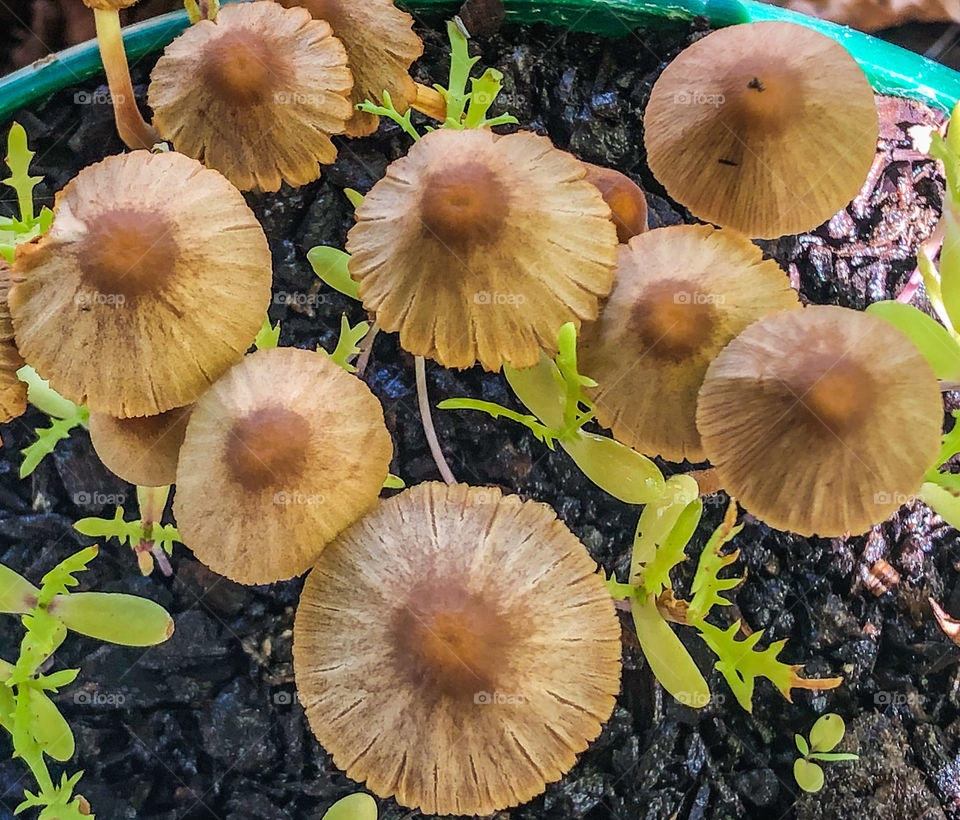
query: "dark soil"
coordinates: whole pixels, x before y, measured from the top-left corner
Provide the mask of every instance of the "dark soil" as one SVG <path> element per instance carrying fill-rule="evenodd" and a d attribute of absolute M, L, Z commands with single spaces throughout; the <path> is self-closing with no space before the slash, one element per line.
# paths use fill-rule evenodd
<path fill-rule="evenodd" d="M 715 701 L 699 712 L 663 696 L 626 628 L 622 697 L 607 727 L 566 778 L 530 804 L 499 816 L 525 820 L 716 818 L 960 818 L 960 650 L 946 639 L 931 616 L 928 595 L 960 615 L 960 545 L 955 532 L 917 503 L 862 538 L 824 540 L 785 535 L 751 519 L 737 541 L 747 575 L 733 608 L 752 630 L 765 630 L 765 640 L 790 639 L 782 657 L 806 665 L 807 676 L 845 675 L 842 688 L 823 694 L 797 693 L 792 705 L 764 681 L 759 684 L 752 716 L 739 708 L 719 674 L 709 674 Z M 131 552 L 110 543 L 83 579 L 83 588 L 134 592 L 158 601 L 175 614 L 178 629 L 169 643 L 146 651 L 106 646 L 72 635 L 56 657 L 56 668 L 82 666 L 81 678 L 60 697 L 77 737 L 77 755 L 69 770 L 85 769 L 81 790 L 103 820 L 318 820 L 332 801 L 358 788 L 336 769 L 312 736 L 296 699 L 291 664 L 291 629 L 300 581 L 247 589 L 214 575 L 177 546 L 173 578 L 140 578 Z M 630 173 L 650 191 L 652 225 L 672 224 L 690 218 L 666 199 L 644 164 L 642 112 L 652 83 L 668 59 L 698 34 L 692 29 L 612 42 L 543 28 L 513 29 L 478 43 L 484 61 L 507 75 L 503 103 L 522 122 L 583 158 Z M 765 244 L 810 301 L 858 306 L 895 294 L 913 267 L 915 249 L 937 219 L 943 186 L 933 163 L 913 153 L 903 131 L 911 122 L 938 122 L 936 114 L 910 104 L 881 100 L 884 121 L 880 159 L 865 193 L 851 208 L 814 233 Z M 343 311 L 355 322 L 363 317 L 358 305 L 320 285 L 304 256 L 314 244 L 342 246 L 353 215 L 341 188 L 369 189 L 408 144 L 398 129 L 386 125 L 372 138 L 341 143 L 341 157 L 317 184 L 248 198 L 264 225 L 274 253 L 276 298 L 270 316 L 282 322 L 281 344 L 332 348 Z M 606 570 L 625 574 L 638 513 L 594 488 L 562 452 L 551 453 L 523 429 L 467 412 L 435 412 L 439 435 L 456 475 L 472 484 L 492 484 L 551 504 Z M 19 452 L 43 418 L 33 411 L 4 429 L 0 463 L 0 560 L 35 580 L 85 542 L 70 526 L 81 516 L 112 513 L 115 501 L 134 507 L 134 491 L 100 467 L 85 433 L 74 434 L 26 481 L 18 481 Z M 84 166 L 120 149 L 107 105 L 78 105 L 70 88 L 39 110 L 18 115 L 31 137 L 47 197 Z M 391 470 L 411 484 L 437 478 L 416 411 L 413 363 L 391 335 L 380 335 L 365 379 L 383 403 L 398 454 Z M 805 796 L 792 780 L 794 732 L 807 732 L 818 714 L 840 712 L 851 728 L 843 748 L 860 753 L 859 763 L 827 765 L 827 785 L 819 795 Z M 458 373 L 427 365 L 432 400 L 468 395 L 517 406 L 500 375 L 471 370 Z M 9 820 L 28 779 L 0 740 L 0 820 Z M 902 573 L 900 585 L 878 598 L 861 581 L 880 556 Z M 417 69 L 424 80 L 443 80 L 445 48 L 435 30 L 422 26 L 430 57 Z M 697 548 L 721 518 L 726 499 L 709 497 Z M 0 657 L 13 657 L 21 631 L 11 617 L 0 636 Z M 384 820 L 419 816 L 385 799 L 380 805 Z M 706 672 L 711 653 L 693 639 L 687 645 Z"/>

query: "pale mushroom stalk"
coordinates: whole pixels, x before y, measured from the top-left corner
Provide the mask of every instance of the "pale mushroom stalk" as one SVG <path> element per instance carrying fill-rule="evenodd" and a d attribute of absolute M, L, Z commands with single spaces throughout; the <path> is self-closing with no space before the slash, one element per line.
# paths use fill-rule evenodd
<path fill-rule="evenodd" d="M 360 344 L 360 352 L 356 364 L 356 375 L 361 378 L 369 362 L 374 344 L 380 329 L 377 323 L 373 322 Z"/>
<path fill-rule="evenodd" d="M 415 356 L 415 363 L 416 381 L 419 407 L 424 431 L 432 456 L 445 482 L 449 485 L 455 485 L 457 481 L 444 456 L 434 427 L 429 402 L 425 372 L 425 359 L 421 356 Z"/>
<path fill-rule="evenodd" d="M 413 109 L 429 117 L 442 123 L 446 120 L 447 107 L 442 95 L 435 89 L 418 82 L 416 98 L 410 105 Z"/>
<path fill-rule="evenodd" d="M 170 485 L 159 487 L 137 487 L 137 495 L 142 526 L 147 530 L 155 523 L 159 524 L 170 492 Z M 153 541 L 141 541 L 135 549 L 137 556 L 139 568 L 144 576 L 148 576 L 152 571 L 151 555 L 165 577 L 172 576 L 172 567 L 166 555 L 161 547 Z"/>
<path fill-rule="evenodd" d="M 97 37 L 101 56 L 107 78 L 119 136 L 130 149 L 151 149 L 162 140 L 157 132 L 145 121 L 136 104 L 122 37 L 119 11 L 94 8 L 94 12 Z"/>

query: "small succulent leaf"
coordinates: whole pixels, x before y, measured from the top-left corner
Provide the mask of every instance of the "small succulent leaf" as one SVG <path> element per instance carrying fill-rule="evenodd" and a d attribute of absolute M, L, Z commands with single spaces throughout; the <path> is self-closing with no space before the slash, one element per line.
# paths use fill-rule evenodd
<path fill-rule="evenodd" d="M 406 486 L 405 482 L 402 478 L 391 473 L 387 477 L 383 485 L 383 488 L 388 489 L 404 489 Z"/>
<path fill-rule="evenodd" d="M 279 322 L 274 326 L 271 325 L 268 315 L 264 321 L 254 340 L 255 347 L 259 350 L 276 348 L 279 344 L 280 326 Z"/>
<path fill-rule="evenodd" d="M 28 401 L 42 412 L 56 419 L 70 419 L 82 415 L 81 406 L 65 398 L 52 388 L 47 380 L 42 379 L 31 365 L 24 365 L 17 372 L 18 379 L 27 385 L 27 391 Z"/>
<path fill-rule="evenodd" d="M 503 369 L 504 375 L 520 402 L 530 410 L 546 428 L 559 431 L 563 426 L 566 397 L 556 364 L 544 353 L 536 366 L 517 370 L 505 364 Z"/>
<path fill-rule="evenodd" d="M 731 502 L 728 506 L 723 522 L 713 533 L 701 553 L 691 588 L 693 595 L 687 614 L 692 622 L 706 617 L 714 606 L 729 606 L 732 602 L 719 594 L 735 588 L 743 581 L 743 577 L 719 578 L 719 573 L 736 561 L 739 555 L 739 550 L 726 555 L 722 554 L 723 547 L 728 543 L 742 530 L 742 526 L 735 526 L 737 511 L 736 502 Z"/>
<path fill-rule="evenodd" d="M 695 480 L 688 475 L 682 474 L 671 477 L 665 481 L 662 493 L 648 504 L 641 513 L 635 534 L 631 563 L 630 582 L 637 585 L 644 583 L 644 567 L 653 561 L 659 546 L 664 542 L 687 506 L 699 497 L 699 488 Z"/>
<path fill-rule="evenodd" d="M 40 590 L 18 573 L 0 563 L 0 613 L 11 614 L 23 614 L 31 610 L 36 603 Z"/>
<path fill-rule="evenodd" d="M 839 762 L 859 760 L 859 755 L 848 753 L 824 753 L 812 752 L 809 756 L 810 759 L 826 762 Z"/>
<path fill-rule="evenodd" d="M 359 284 L 350 277 L 348 265 L 350 256 L 342 250 L 326 246 L 316 246 L 307 253 L 307 258 L 317 276 L 328 285 L 338 291 L 354 299 L 359 300 Z"/>
<path fill-rule="evenodd" d="M 811 749 L 816 752 L 830 752 L 840 743 L 845 733 L 845 723 L 840 715 L 833 713 L 821 716 L 814 724 L 809 735 Z"/>
<path fill-rule="evenodd" d="M 710 700 L 710 690 L 700 671 L 680 640 L 658 610 L 653 595 L 645 599 L 635 595 L 631 600 L 631 611 L 640 646 L 648 663 L 656 678 L 668 693 L 684 704 L 696 708 L 706 706 Z"/>
<path fill-rule="evenodd" d="M 352 188 L 345 188 L 342 190 L 349 201 L 356 210 L 363 202 L 366 196 Z"/>
<path fill-rule="evenodd" d="M 65 762 L 73 756 L 75 749 L 74 737 L 69 725 L 53 702 L 48 696 L 38 689 L 31 687 L 27 690 L 32 716 L 32 730 L 36 740 L 46 754 L 58 761 Z"/>
<path fill-rule="evenodd" d="M 332 805 L 323 816 L 322 820 L 378 820 L 378 805 L 372 796 L 366 793 L 358 792 L 343 798 Z"/>
<path fill-rule="evenodd" d="M 72 683 L 77 677 L 80 671 L 79 669 L 65 669 L 46 675 L 38 675 L 36 679 L 38 687 L 46 691 L 56 691 L 63 687 Z"/>
<path fill-rule="evenodd" d="M 919 497 L 950 525 L 956 528 L 960 528 L 960 491 L 940 486 L 935 483 L 928 481 L 921 486 Z"/>
<path fill-rule="evenodd" d="M 660 596 L 665 590 L 672 589 L 670 572 L 687 558 L 685 551 L 699 524 L 702 514 L 703 504 L 701 499 L 695 498 L 680 511 L 673 525 L 663 538 L 657 543 L 653 558 L 642 567 L 643 589 L 648 595 Z"/>
<path fill-rule="evenodd" d="M 103 641 L 120 645 L 141 647 L 154 645 L 164 642 L 174 633 L 174 622 L 168 612 L 159 604 L 141 597 L 119 593 L 85 592 L 56 597 L 49 608 L 72 631 Z"/>
<path fill-rule="evenodd" d="M 888 300 L 871 304 L 865 311 L 880 317 L 892 324 L 908 336 L 930 365 L 938 379 L 950 381 L 960 381 L 960 344 L 940 323 L 912 305 L 899 302 L 895 300 Z"/>
<path fill-rule="evenodd" d="M 819 792 L 822 788 L 824 783 L 824 774 L 822 768 L 816 764 L 802 758 L 798 758 L 794 764 L 794 777 L 799 787 L 806 792 L 813 793 Z"/>
<path fill-rule="evenodd" d="M 6 163 L 12 175 L 3 181 L 5 185 L 14 189 L 17 195 L 19 211 L 19 222 L 26 227 L 32 227 L 35 220 L 33 198 L 33 191 L 36 185 L 42 181 L 42 177 L 29 175 L 29 167 L 35 153 L 29 149 L 26 131 L 18 122 L 11 126 L 8 136 Z"/>
<path fill-rule="evenodd" d="M 801 734 L 797 733 L 795 736 L 796 747 L 802 756 L 807 757 L 811 751 L 806 740 Z"/>
<path fill-rule="evenodd" d="M 660 497 L 664 490 L 664 478 L 660 470 L 651 459 L 613 439 L 580 430 L 571 439 L 561 439 L 560 444 L 585 475 L 602 490 L 627 504 L 648 504 Z"/>

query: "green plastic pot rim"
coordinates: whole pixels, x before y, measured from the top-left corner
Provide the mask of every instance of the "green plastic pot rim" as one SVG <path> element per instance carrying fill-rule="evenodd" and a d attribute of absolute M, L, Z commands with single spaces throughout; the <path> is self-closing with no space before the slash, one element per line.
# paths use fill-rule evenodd
<path fill-rule="evenodd" d="M 860 64 L 877 93 L 916 99 L 948 113 L 960 97 L 960 73 L 925 58 L 864 33 L 782 8 L 748 0 L 505 0 L 508 22 L 527 23 L 542 22 L 570 30 L 590 32 L 613 37 L 629 36 L 639 30 L 705 17 L 712 27 L 767 20 L 795 22 L 818 31 L 840 42 Z M 40 60 L 0 79 L 0 123 L 6 122 L 16 110 L 33 107 L 53 93 L 103 72 L 96 41 L 88 41 Z M 180 10 L 125 28 L 124 39 L 131 64 L 163 48 L 188 25 L 187 13 Z M 460 0 L 401 0 L 400 4 L 416 16 L 455 14 Z"/>

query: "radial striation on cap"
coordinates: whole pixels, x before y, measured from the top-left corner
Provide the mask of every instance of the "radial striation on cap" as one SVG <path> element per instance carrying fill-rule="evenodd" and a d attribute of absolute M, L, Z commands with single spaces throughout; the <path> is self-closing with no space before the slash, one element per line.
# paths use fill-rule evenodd
<path fill-rule="evenodd" d="M 57 194 L 52 228 L 40 238 L 17 248 L 9 307 L 21 355 L 59 392 L 74 402 L 117 417 L 154 415 L 191 403 L 251 346 L 269 304 L 272 275 L 270 254 L 264 233 L 240 192 L 218 173 L 181 154 L 135 151 L 86 167 Z"/>
<path fill-rule="evenodd" d="M 219 171 L 242 190 L 278 191 L 282 180 L 295 187 L 319 178 L 321 165 L 334 162 L 337 152 L 330 136 L 343 133 L 354 111 L 350 98 L 353 81 L 344 47 L 327 22 L 313 19 L 305 8 L 286 9 L 271 0 L 224 5 L 214 22 L 205 19 L 193 25 L 169 45 L 152 72 L 148 96 L 157 130 L 180 151 Z"/>
<path fill-rule="evenodd" d="M 429 814 L 484 815 L 528 801 L 569 770 L 610 715 L 619 689 L 620 629 L 611 601 L 588 553 L 547 505 L 501 496 L 498 489 L 422 484 L 383 502 L 328 546 L 307 579 L 294 625 L 294 663 L 299 694 L 314 732 L 339 767 L 377 794 Z"/>
<path fill-rule="evenodd" d="M 259 349 L 235 366 L 195 404 L 180 452 L 174 510 L 183 542 L 211 569 L 241 583 L 260 584 L 291 578 L 306 571 L 333 537 L 375 503 L 386 478 L 393 450 L 380 404 L 365 384 L 320 353 L 292 348 Z"/>
<path fill-rule="evenodd" d="M 433 358 L 445 367 L 467 368 L 478 362 L 494 371 L 506 363 L 519 369 L 537 364 L 542 349 L 554 351 L 562 324 L 596 318 L 600 299 L 611 289 L 617 240 L 609 209 L 597 188 L 585 181 L 585 167 L 572 156 L 555 148 L 547 138 L 524 132 L 500 137 L 487 130 L 438 130 L 424 136 L 404 157 L 391 164 L 357 210 L 357 222 L 348 235 L 351 274 L 360 284 L 360 297 L 385 331 L 400 331 L 400 345 L 412 354 Z"/>
<path fill-rule="evenodd" d="M 655 84 L 644 115 L 645 143 L 651 170 L 672 197 L 701 219 L 754 237 L 771 238 L 810 230 L 825 222 L 857 196 L 867 177 L 876 154 L 879 124 L 873 93 L 866 76 L 843 46 L 832 39 L 799 24 L 766 21 L 733 26 L 715 31 L 687 48 L 668 65 Z"/>
<path fill-rule="evenodd" d="M 9 290 L 11 285 L 11 271 L 6 262 L 0 260 L 0 423 L 6 423 L 25 413 L 27 402 L 27 386 L 17 377 L 17 372 L 25 363 L 17 347 L 8 303 Z"/>
<path fill-rule="evenodd" d="M 774 527 L 807 536 L 837 537 L 862 532 L 885 519 L 919 491 L 925 472 L 934 464 L 940 449 L 943 409 L 937 378 L 923 356 L 903 333 L 880 317 L 835 306 L 817 306 L 778 314 L 753 324 L 726 347 L 710 366 L 698 397 L 697 422 L 707 456 L 719 472 L 723 487 L 753 514 Z"/>
<path fill-rule="evenodd" d="M 411 64 L 423 54 L 423 43 L 413 30 L 413 17 L 397 8 L 391 0 L 281 0 L 285 6 L 304 6 L 315 18 L 327 21 L 332 27 L 334 35 L 343 42 L 354 81 L 351 99 L 355 106 L 367 100 L 380 104 L 383 100 L 383 92 L 387 91 L 396 110 L 403 115 L 417 97 L 417 87 L 409 72 Z M 375 132 L 380 118 L 370 113 L 355 110 L 346 128 L 347 135 L 352 137 L 365 136 Z"/>
<path fill-rule="evenodd" d="M 709 364 L 724 346 L 754 321 L 783 310 L 799 308 L 799 300 L 786 275 L 773 260 L 763 260 L 761 250 L 741 235 L 702 225 L 683 225 L 657 229 L 636 237 L 620 249 L 617 282 L 597 321 L 584 327 L 580 352 L 580 370 L 599 384 L 591 393 L 598 421 L 612 430 L 616 439 L 641 452 L 675 461 L 702 461 L 705 457 L 696 426 L 697 395 Z"/>

